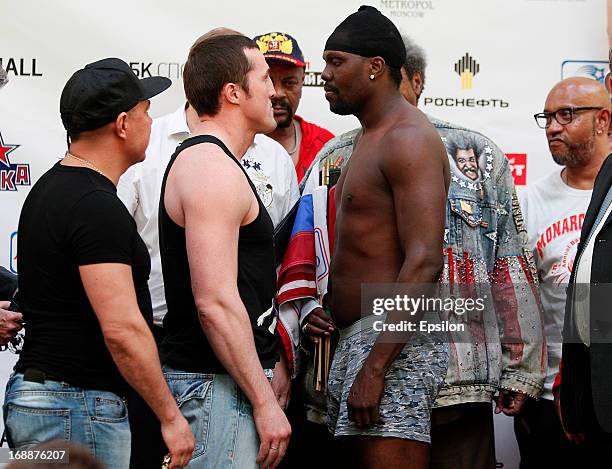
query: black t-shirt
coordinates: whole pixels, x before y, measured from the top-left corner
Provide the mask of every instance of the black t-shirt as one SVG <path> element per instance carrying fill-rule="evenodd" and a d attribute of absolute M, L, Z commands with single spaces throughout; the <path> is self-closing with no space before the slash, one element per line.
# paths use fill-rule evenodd
<path fill-rule="evenodd" d="M 118 263 L 131 265 L 138 304 L 147 322 L 152 325 L 152 308 L 147 282 L 150 271 L 150 260 L 146 246 L 138 234 L 135 223 L 129 213 L 116 195 L 116 188 L 109 179 L 88 168 L 63 166 L 58 163 L 41 177 L 28 194 L 21 213 L 18 230 L 19 292 L 26 328 L 24 347 L 15 369 L 20 372 L 31 366 L 76 386 L 124 393 L 127 387 L 106 347 L 100 325 L 88 300 L 79 273 L 79 266 L 103 263 Z"/>

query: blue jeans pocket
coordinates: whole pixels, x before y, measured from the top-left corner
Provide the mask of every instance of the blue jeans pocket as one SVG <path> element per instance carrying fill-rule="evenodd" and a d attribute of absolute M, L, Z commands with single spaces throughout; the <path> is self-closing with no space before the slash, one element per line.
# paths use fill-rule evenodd
<path fill-rule="evenodd" d="M 212 391 L 211 386 L 213 383 L 214 375 L 173 372 L 166 372 L 165 375 L 170 389 L 182 414 L 188 422 L 196 440 L 196 445 L 192 456 L 192 460 L 201 456 L 205 453 L 208 437 L 208 433 L 212 401 Z"/>
<path fill-rule="evenodd" d="M 96 397 L 94 403 L 94 415 L 98 421 L 112 423 L 123 421 L 127 419 L 127 410 L 124 401 L 118 397 Z"/>
<path fill-rule="evenodd" d="M 23 449 L 37 444 L 56 439 L 69 440 L 71 435 L 70 416 L 70 409 L 51 409 L 27 407 L 11 403 L 6 404 L 6 428 L 15 449 Z"/>

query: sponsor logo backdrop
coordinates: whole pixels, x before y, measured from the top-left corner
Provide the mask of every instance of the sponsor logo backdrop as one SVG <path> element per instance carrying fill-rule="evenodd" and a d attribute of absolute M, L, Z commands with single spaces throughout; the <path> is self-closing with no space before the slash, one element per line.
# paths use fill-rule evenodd
<path fill-rule="evenodd" d="M 75 70 L 99 58 L 117 56 L 128 62 L 140 77 L 161 74 L 174 80 L 170 90 L 152 101 L 153 118 L 175 110 L 184 99 L 181 76 L 188 49 L 196 38 L 213 27 L 228 26 L 252 36 L 270 31 L 288 32 L 298 40 L 309 66 L 299 114 L 338 133 L 357 127 L 357 119 L 331 114 L 321 90 L 322 51 L 326 38 L 342 19 L 359 7 L 364 0 L 343 0 L 331 3 L 323 0 L 297 0 L 290 5 L 270 4 L 263 9 L 259 3 L 240 0 L 227 4 L 184 0 L 176 2 L 107 0 L 101 9 L 77 0 L 59 0 L 51 3 L 23 0 L 13 3 L 0 31 L 0 62 L 6 70 L 8 81 L 0 90 L 0 209 L 3 221 L 0 227 L 0 264 L 17 271 L 15 254 L 18 213 L 31 186 L 66 151 L 65 136 L 59 116 L 59 96 L 63 85 Z M 420 108 L 427 113 L 483 132 L 509 155 L 519 191 L 554 168 L 542 130 L 537 127 L 531 115 L 542 110 L 547 91 L 564 76 L 579 75 L 600 79 L 607 73 L 606 0 L 382 0 L 368 1 L 390 17 L 401 31 L 411 35 L 427 52 L 429 65 Z M 499 467 L 517 468 L 517 458 L 510 418 L 497 418 Z M 0 390 L 3 386 L 11 360 L 5 352 L 0 361 Z M 1 3 L 8 12 L 8 2 Z"/>

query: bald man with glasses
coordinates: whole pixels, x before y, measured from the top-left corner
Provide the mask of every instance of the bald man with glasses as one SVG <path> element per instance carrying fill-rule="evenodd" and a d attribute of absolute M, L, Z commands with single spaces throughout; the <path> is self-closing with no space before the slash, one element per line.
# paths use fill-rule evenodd
<path fill-rule="evenodd" d="M 608 128 L 610 120 L 610 102 L 606 89 L 595 80 L 586 78 L 569 78 L 555 85 L 547 96 L 543 112 L 534 115 L 536 122 L 545 132 L 552 158 L 561 167 L 530 186 L 522 205 L 539 278 L 547 346 L 548 367 L 541 401 L 528 401 L 520 415 L 515 418 L 515 431 L 521 455 L 521 469 L 548 467 L 608 467 L 609 463 L 603 465 L 599 462 L 604 453 L 594 449 L 603 441 L 612 442 L 606 432 L 612 432 L 612 394 L 608 391 L 612 385 L 612 369 L 604 365 L 612 359 L 612 347 L 600 353 L 600 344 L 589 345 L 588 338 L 563 345 L 562 335 L 567 342 L 573 337 L 567 332 L 575 322 L 588 323 L 589 308 L 580 308 L 580 315 L 576 318 L 573 297 L 567 298 L 566 289 L 570 284 L 589 283 L 597 279 L 612 283 L 612 225 L 595 223 L 598 213 L 606 221 L 612 199 L 612 158 L 608 158 Z M 563 386 L 554 386 L 563 351 Z M 564 410 L 562 424 L 558 416 L 559 391 Z M 599 228 L 591 244 L 584 243 L 589 235 Z M 584 437 L 578 433 L 587 433 L 591 436 L 583 443 Z M 590 376 L 599 380 L 592 388 Z M 590 395 L 598 397 L 596 407 Z"/>

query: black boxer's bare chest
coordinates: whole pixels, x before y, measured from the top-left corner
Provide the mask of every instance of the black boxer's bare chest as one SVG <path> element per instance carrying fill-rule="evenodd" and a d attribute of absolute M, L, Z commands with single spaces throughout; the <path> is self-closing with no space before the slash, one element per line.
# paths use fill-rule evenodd
<path fill-rule="evenodd" d="M 380 168 L 381 158 L 381 149 L 370 145 L 364 145 L 355 151 L 341 175 L 336 186 L 335 199 L 337 210 L 344 215 L 361 212 L 370 208 L 379 206 L 382 201 L 390 196 L 386 181 Z"/>

